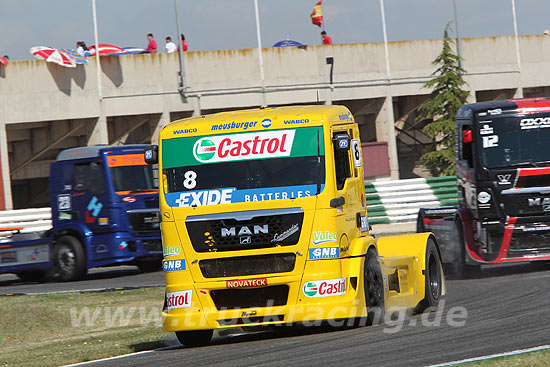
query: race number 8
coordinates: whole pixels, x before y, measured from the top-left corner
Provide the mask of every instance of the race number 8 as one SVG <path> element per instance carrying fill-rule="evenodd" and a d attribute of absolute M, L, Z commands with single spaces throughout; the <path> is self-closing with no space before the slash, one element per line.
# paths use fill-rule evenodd
<path fill-rule="evenodd" d="M 197 183 L 196 184 L 197 173 L 191 170 L 186 172 L 185 172 L 184 176 L 185 180 L 183 182 L 184 187 L 187 189 L 191 189 L 195 188 Z"/>

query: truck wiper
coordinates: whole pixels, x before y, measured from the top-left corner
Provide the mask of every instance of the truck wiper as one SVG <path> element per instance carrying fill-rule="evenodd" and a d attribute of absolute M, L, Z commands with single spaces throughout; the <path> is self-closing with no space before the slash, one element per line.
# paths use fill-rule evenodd
<path fill-rule="evenodd" d="M 530 161 L 525 161 L 527 162 L 520 162 L 507 164 L 503 165 L 494 166 L 491 168 L 502 168 L 515 167 L 524 165 L 528 165 L 532 167 L 538 167 L 534 162 Z"/>

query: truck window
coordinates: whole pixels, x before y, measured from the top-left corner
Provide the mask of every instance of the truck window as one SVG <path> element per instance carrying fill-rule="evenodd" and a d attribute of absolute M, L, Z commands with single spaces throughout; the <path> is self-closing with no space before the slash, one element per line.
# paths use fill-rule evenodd
<path fill-rule="evenodd" d="M 461 148 L 459 151 L 459 158 L 467 161 L 468 167 L 473 168 L 473 151 L 472 153 L 473 136 L 472 125 L 468 124 L 469 125 L 462 125 L 459 140 L 461 143 Z"/>
<path fill-rule="evenodd" d="M 104 185 L 103 174 L 100 162 L 87 162 L 85 163 L 75 164 L 74 168 L 73 183 L 73 189 L 79 191 L 85 191 L 87 190 L 92 192 L 95 194 L 104 194 Z"/>
<path fill-rule="evenodd" d="M 334 144 L 334 154 L 335 166 L 337 189 L 339 190 L 343 189 L 346 179 L 351 177 L 349 150 L 337 149 L 336 142 Z M 342 132 L 333 133 L 333 138 L 337 134 Z"/>

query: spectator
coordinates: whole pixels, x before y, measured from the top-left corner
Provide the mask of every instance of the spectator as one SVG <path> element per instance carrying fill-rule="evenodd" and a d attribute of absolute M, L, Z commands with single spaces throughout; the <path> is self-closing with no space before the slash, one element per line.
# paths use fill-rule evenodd
<path fill-rule="evenodd" d="M 165 40 L 166 40 L 166 46 L 165 44 L 166 53 L 172 53 L 176 51 L 177 49 L 176 45 L 173 43 L 170 36 L 167 36 Z"/>
<path fill-rule="evenodd" d="M 157 44 L 153 37 L 153 34 L 151 33 L 150 32 L 147 36 L 147 38 L 149 42 L 147 48 L 145 49 L 151 53 L 157 53 Z"/>
<path fill-rule="evenodd" d="M 185 39 L 185 38 L 184 34 L 181 34 L 182 44 L 182 49 L 184 52 L 188 50 L 188 45 Z M 178 49 L 179 51 L 179 48 Z"/>
<path fill-rule="evenodd" d="M 324 31 L 321 32 L 322 44 L 324 45 L 328 45 L 332 44 L 332 39 L 329 35 L 328 37 L 327 33 Z"/>
<path fill-rule="evenodd" d="M 89 50 L 84 41 L 80 41 L 76 43 L 77 50 L 76 48 L 77 53 L 81 55 L 82 56 L 90 56 Z"/>
<path fill-rule="evenodd" d="M 8 55 L 3 55 L 2 58 L 4 58 L 4 59 L 9 61 L 10 59 Z"/>

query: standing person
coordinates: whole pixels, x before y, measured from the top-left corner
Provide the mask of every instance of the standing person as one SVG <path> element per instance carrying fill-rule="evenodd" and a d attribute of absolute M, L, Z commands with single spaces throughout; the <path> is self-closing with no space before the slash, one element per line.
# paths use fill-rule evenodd
<path fill-rule="evenodd" d="M 332 39 L 329 35 L 328 37 L 327 33 L 324 31 L 321 32 L 322 44 L 324 45 L 328 45 L 332 44 Z"/>
<path fill-rule="evenodd" d="M 165 40 L 166 41 L 165 50 L 166 48 L 166 53 L 172 53 L 176 51 L 177 49 L 176 45 L 173 43 L 170 36 L 167 36 Z"/>
<path fill-rule="evenodd" d="M 145 49 L 151 53 L 157 53 L 157 45 L 156 41 L 155 41 L 152 33 L 150 33 L 146 35 L 149 42 L 147 48 Z"/>
<path fill-rule="evenodd" d="M 184 34 L 181 34 L 182 44 L 182 49 L 184 52 L 188 50 L 188 45 L 185 39 L 185 38 Z M 179 51 L 179 48 L 178 49 Z"/>

